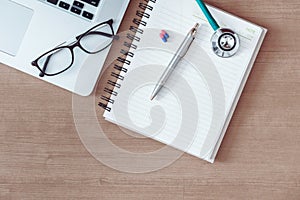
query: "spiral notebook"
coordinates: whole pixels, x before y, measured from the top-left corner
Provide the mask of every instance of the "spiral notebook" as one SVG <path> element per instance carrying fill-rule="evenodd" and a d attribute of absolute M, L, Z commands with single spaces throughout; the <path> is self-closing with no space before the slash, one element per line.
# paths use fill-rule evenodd
<path fill-rule="evenodd" d="M 209 6 L 210 10 L 222 27 L 229 27 L 240 35 L 241 45 L 240 50 L 234 57 L 226 59 L 218 57 L 211 50 L 210 37 L 214 33 L 194 0 L 172 0 L 172 6 L 169 1 L 161 0 L 146 0 L 138 5 L 141 10 L 137 10 L 137 16 L 133 21 L 134 26 L 130 26 L 131 33 L 127 35 L 128 41 L 124 42 L 124 49 L 120 52 L 128 56 L 125 58 L 120 56 L 117 61 L 119 65 L 123 64 L 118 75 L 113 72 L 112 76 L 118 79 L 117 81 L 108 81 L 109 84 L 115 86 L 113 90 L 106 88 L 105 92 L 108 96 L 102 96 L 102 101 L 98 104 L 105 109 L 104 118 L 109 121 L 190 154 L 213 163 L 229 123 L 267 31 L 266 29 L 213 7 Z M 187 32 L 193 27 L 196 22 L 201 24 L 195 40 L 184 59 L 179 64 L 165 86 L 154 101 L 150 101 L 151 93 L 164 69 L 168 64 Z M 167 31 L 170 37 L 167 43 L 162 42 L 159 34 L 162 29 Z M 128 52 L 125 47 L 131 47 Z"/>

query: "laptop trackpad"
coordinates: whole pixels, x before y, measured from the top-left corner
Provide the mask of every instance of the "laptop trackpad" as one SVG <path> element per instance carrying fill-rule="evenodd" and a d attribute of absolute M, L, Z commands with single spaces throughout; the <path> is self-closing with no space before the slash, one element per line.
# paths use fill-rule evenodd
<path fill-rule="evenodd" d="M 15 56 L 17 53 L 21 44 L 29 24 L 33 14 L 33 10 L 13 2 L 6 0 L 1 0 L 0 7 L 0 51 L 4 52 L 10 55 Z"/>

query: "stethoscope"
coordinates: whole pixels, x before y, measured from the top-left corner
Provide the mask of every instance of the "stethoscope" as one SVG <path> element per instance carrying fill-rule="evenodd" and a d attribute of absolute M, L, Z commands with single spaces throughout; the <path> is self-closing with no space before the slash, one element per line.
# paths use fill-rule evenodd
<path fill-rule="evenodd" d="M 240 41 L 238 36 L 235 32 L 230 29 L 226 28 L 220 28 L 220 27 L 215 20 L 202 0 L 196 0 L 202 11 L 203 12 L 214 31 L 215 31 L 211 38 L 211 40 L 212 48 L 215 54 L 223 58 L 227 58 L 232 56 L 236 54 L 238 50 L 240 45 Z"/>

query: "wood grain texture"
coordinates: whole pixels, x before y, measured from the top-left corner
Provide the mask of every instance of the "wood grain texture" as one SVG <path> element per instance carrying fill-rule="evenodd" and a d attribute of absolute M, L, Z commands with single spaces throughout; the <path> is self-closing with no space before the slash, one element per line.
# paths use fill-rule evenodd
<path fill-rule="evenodd" d="M 187 199 L 277 199 L 300 200 L 300 53 L 300 2 L 296 0 L 266 0 L 262 1 L 226 0 L 207 0 L 206 2 L 268 28 L 268 34 L 261 50 L 216 159 L 216 163 L 212 165 L 186 154 L 168 167 L 155 172 L 144 174 L 131 174 L 119 172 L 102 164 L 91 156 L 81 142 L 75 128 L 72 110 L 72 94 L 61 89 L 6 66 L 0 65 L 0 200 L 21 199 Z M 160 148 L 161 144 L 148 139 L 138 140 L 122 134 L 112 125 L 100 119 L 100 124 L 113 133 L 109 137 L 115 144 L 132 151 L 146 151 Z M 134 13 L 138 0 L 133 0 L 127 13 L 121 30 L 125 31 Z"/>

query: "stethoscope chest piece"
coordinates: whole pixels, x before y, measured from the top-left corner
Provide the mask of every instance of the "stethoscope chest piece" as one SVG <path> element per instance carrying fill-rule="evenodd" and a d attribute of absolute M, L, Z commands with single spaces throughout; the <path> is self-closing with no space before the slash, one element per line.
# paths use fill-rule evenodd
<path fill-rule="evenodd" d="M 224 28 L 220 28 L 214 33 L 211 39 L 212 47 L 215 54 L 223 58 L 227 58 L 232 56 L 236 54 L 239 48 L 240 44 L 239 38 L 237 34 L 231 30 L 229 29 Z"/>

